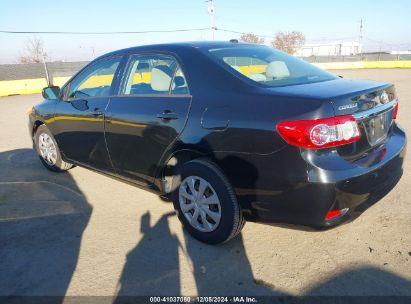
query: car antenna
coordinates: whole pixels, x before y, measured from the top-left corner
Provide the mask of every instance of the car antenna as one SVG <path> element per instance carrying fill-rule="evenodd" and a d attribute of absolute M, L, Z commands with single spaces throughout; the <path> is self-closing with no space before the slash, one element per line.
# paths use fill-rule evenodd
<path fill-rule="evenodd" d="M 237 43 L 240 42 L 236 39 L 230 39 L 229 42 L 233 43 Z"/>

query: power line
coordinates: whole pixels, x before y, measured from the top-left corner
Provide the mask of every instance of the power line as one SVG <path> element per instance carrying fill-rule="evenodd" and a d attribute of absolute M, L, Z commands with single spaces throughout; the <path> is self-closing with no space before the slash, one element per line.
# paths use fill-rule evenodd
<path fill-rule="evenodd" d="M 191 29 L 184 29 L 166 30 L 162 30 L 140 31 L 122 31 L 100 32 L 87 32 L 65 31 L 16 31 L 4 30 L 0 30 L 0 33 L 11 34 L 57 34 L 80 35 L 101 35 L 124 34 L 137 34 L 160 33 L 181 32 L 196 31 L 200 31 L 209 30 L 209 28 L 193 28 Z"/>
<path fill-rule="evenodd" d="M 206 28 L 196 28 L 186 29 L 164 30 L 138 31 L 124 31 L 96 32 L 98 31 L 92 32 L 64 31 L 20 31 L 0 30 L 0 33 L 9 34 L 61 34 L 66 35 L 64 34 L 71 35 L 101 35 L 124 34 L 135 34 L 158 33 L 165 33 L 178 32 L 201 31 L 210 30 L 210 26 Z M 240 32 L 222 28 L 218 28 L 212 25 L 211 29 L 220 31 L 225 32 L 237 34 L 245 34 L 248 32 Z M 266 35 L 255 34 L 256 36 L 266 38 L 271 38 L 274 36 Z"/>

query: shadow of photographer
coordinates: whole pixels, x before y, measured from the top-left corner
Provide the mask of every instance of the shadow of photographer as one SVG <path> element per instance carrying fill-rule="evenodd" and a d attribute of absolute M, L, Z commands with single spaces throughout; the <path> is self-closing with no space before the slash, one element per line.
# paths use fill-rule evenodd
<path fill-rule="evenodd" d="M 119 282 L 119 287 L 118 296 L 143 295 L 176 295 L 180 293 L 179 264 L 179 251 L 180 243 L 177 237 L 171 233 L 169 226 L 169 217 L 176 214 L 172 212 L 163 215 L 153 226 L 151 223 L 151 214 L 147 212 L 141 216 L 141 230 L 142 238 L 138 243 L 127 255 L 125 264 Z M 120 302 L 118 297 L 116 303 Z"/>
<path fill-rule="evenodd" d="M 54 296 L 53 303 L 63 301 L 77 264 L 82 236 L 93 209 L 69 173 L 53 174 L 44 169 L 34 151 L 27 149 L 0 152 L 0 296 Z M 282 282 L 266 282 L 255 277 L 241 233 L 236 239 L 218 246 L 210 246 L 197 241 L 185 232 L 179 239 L 170 229 L 170 222 L 174 220 L 174 212 L 163 214 L 158 221 L 152 224 L 151 216 L 148 211 L 141 217 L 141 228 L 142 238 L 128 254 L 119 282 L 119 289 L 116 302 L 121 303 L 124 296 L 161 295 L 169 296 L 182 294 L 182 284 L 187 278 L 181 277 L 184 273 L 179 261 L 185 258 L 192 267 L 190 277 L 194 277 L 195 288 L 190 295 L 229 296 L 237 295 L 246 296 L 275 296 L 264 298 L 267 303 L 283 302 L 294 295 L 278 289 Z M 406 303 L 411 295 L 411 281 L 381 268 L 365 265 L 354 268 L 344 269 L 332 276 L 320 279 L 314 283 L 304 282 L 309 286 L 303 297 L 317 301 L 324 300 L 328 303 L 338 302 L 342 298 L 330 296 L 386 296 L 381 298 L 384 303 Z M 348 298 L 352 303 L 361 302 L 365 298 Z M 130 298 L 134 304 L 136 299 Z M 405 296 L 400 298 L 392 296 Z"/>
<path fill-rule="evenodd" d="M 56 296 L 55 302 L 62 302 L 77 264 L 82 236 L 92 212 L 92 208 L 72 177 L 68 172 L 59 174 L 51 173 L 43 167 L 34 150 L 28 149 L 17 149 L 0 153 L 0 296 L 39 296 L 43 295 Z"/>

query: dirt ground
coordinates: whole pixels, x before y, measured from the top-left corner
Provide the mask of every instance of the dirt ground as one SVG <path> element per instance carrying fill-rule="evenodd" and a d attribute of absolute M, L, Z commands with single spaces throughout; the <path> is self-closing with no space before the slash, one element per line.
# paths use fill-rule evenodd
<path fill-rule="evenodd" d="M 185 233 L 175 215 L 171 204 L 150 193 L 82 168 L 75 168 L 66 173 L 54 174 L 44 169 L 31 147 L 27 127 L 26 109 L 41 100 L 39 95 L 0 98 L 0 295 L 180 295 L 407 295 L 411 296 L 411 166 L 409 148 L 402 179 L 390 193 L 353 222 L 328 231 L 307 232 L 254 223 L 247 223 L 240 237 L 224 245 L 210 246 L 198 242 Z M 411 135 L 411 70 L 360 70 L 335 71 L 344 77 L 389 81 L 395 83 L 400 100 L 399 121 Z"/>

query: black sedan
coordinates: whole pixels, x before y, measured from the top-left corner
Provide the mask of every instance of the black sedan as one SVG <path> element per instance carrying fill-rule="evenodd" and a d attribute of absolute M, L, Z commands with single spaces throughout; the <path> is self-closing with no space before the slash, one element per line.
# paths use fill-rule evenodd
<path fill-rule="evenodd" d="M 34 146 L 46 168 L 56 172 L 67 170 L 76 165 L 92 169 L 133 184 L 171 199 L 183 225 L 195 238 L 208 243 L 220 243 L 235 237 L 241 230 L 246 220 L 297 225 L 317 228 L 333 226 L 357 215 L 392 189 L 401 176 L 406 146 L 405 132 L 396 122 L 398 103 L 393 84 L 342 79 L 305 62 L 269 47 L 230 42 L 196 42 L 143 46 L 112 52 L 93 61 L 71 78 L 62 88 L 48 87 L 43 90 L 44 101 L 33 107 L 29 117 L 29 128 Z"/>

